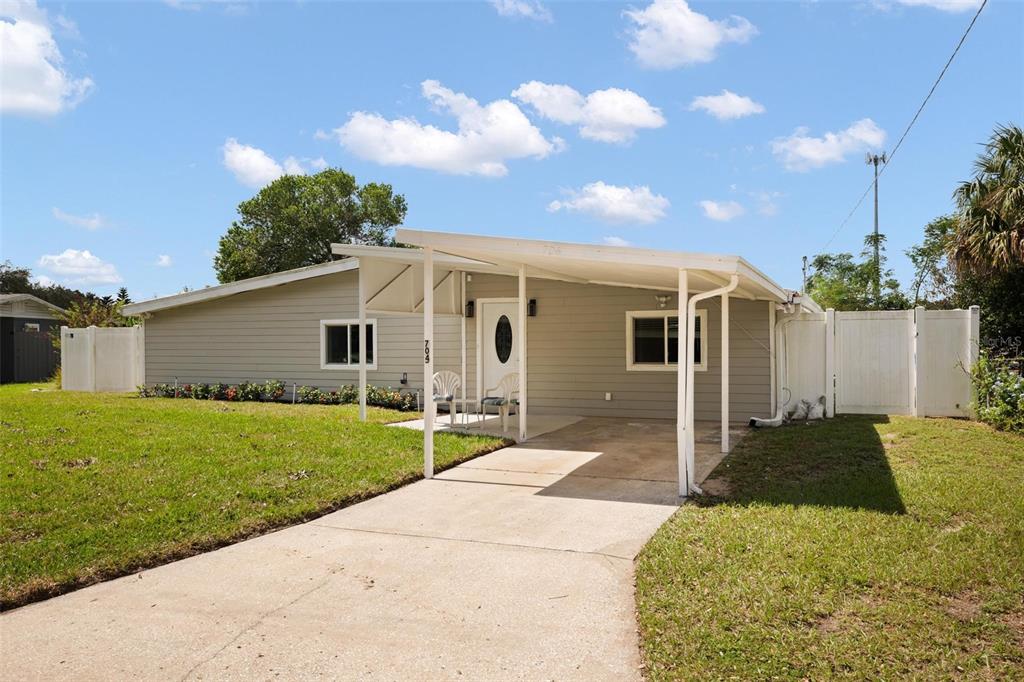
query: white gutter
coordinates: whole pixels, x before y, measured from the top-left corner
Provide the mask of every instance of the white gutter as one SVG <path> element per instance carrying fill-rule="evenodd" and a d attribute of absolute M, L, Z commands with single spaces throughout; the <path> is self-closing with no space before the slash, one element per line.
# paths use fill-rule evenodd
<path fill-rule="evenodd" d="M 694 368 L 693 349 L 696 341 L 695 328 L 696 307 L 699 302 L 713 297 L 729 294 L 738 287 L 740 275 L 732 274 L 728 285 L 719 288 L 697 294 L 689 298 L 687 309 L 686 332 L 687 336 L 686 351 L 686 413 L 685 417 L 687 482 L 689 491 L 701 495 L 702 491 L 695 482 L 695 448 L 694 425 Z M 728 320 L 722 319 L 722 325 L 728 324 Z M 702 330 L 702 334 L 706 334 L 708 330 Z M 722 380 L 728 380 L 727 376 Z"/>

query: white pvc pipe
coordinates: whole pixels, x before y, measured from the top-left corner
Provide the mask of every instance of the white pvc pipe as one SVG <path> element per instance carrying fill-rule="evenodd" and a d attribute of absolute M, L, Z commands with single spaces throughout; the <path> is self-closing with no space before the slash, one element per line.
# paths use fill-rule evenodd
<path fill-rule="evenodd" d="M 704 300 L 729 293 L 737 288 L 739 281 L 739 275 L 731 275 L 729 284 L 722 287 L 698 294 L 689 299 L 687 309 L 686 380 L 686 436 L 685 441 L 686 451 L 687 491 L 701 493 L 700 488 L 696 485 L 695 474 L 694 401 L 694 369 L 693 348 L 696 340 L 695 329 L 696 304 Z M 702 328 L 702 334 L 707 334 L 708 330 Z"/>
<path fill-rule="evenodd" d="M 679 497 L 684 497 L 688 496 L 688 481 L 686 455 L 686 429 L 687 373 L 685 361 L 678 361 L 677 366 L 677 464 Z M 688 293 L 688 271 L 681 268 L 678 272 L 678 297 L 679 321 L 680 327 L 677 339 L 678 351 L 677 358 L 685 358 L 687 351 L 687 319 L 682 313 L 686 308 Z"/>

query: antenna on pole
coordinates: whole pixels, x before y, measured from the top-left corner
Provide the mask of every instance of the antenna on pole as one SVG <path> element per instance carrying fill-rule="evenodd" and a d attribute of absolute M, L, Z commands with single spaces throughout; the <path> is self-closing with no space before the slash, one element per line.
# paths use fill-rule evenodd
<path fill-rule="evenodd" d="M 807 286 L 807 256 L 802 256 L 802 271 L 803 275 L 802 280 L 803 283 L 801 292 L 806 294 Z"/>
<path fill-rule="evenodd" d="M 873 239 L 874 261 L 875 267 L 873 287 L 874 300 L 876 305 L 880 298 L 880 261 L 878 189 L 879 165 L 884 166 L 888 160 L 885 151 L 880 154 L 875 154 L 867 153 L 865 159 L 866 164 L 874 166 L 874 178 L 873 182 L 874 196 L 874 222 Z"/>

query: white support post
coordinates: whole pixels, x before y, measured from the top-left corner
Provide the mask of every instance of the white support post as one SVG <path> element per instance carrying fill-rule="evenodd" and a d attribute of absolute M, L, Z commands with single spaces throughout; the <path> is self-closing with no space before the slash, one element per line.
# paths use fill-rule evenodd
<path fill-rule="evenodd" d="M 770 387 L 770 415 L 775 415 L 777 408 L 777 361 L 776 354 L 777 350 L 776 345 L 776 305 L 774 301 L 768 301 L 769 311 L 768 310 L 769 328 L 769 353 Z"/>
<path fill-rule="evenodd" d="M 686 428 L 687 394 L 686 382 L 687 372 L 687 363 L 683 360 L 689 353 L 687 344 L 688 334 L 687 327 L 688 272 L 681 268 L 678 272 L 678 331 L 677 342 L 678 346 L 677 363 L 677 458 L 678 488 L 680 497 L 685 497 L 689 494 L 686 451 Z"/>
<path fill-rule="evenodd" d="M 728 453 L 730 448 L 729 428 L 730 414 L 729 407 L 730 389 L 729 385 L 730 375 L 729 336 L 730 328 L 729 293 L 724 293 L 721 298 L 721 308 L 722 312 L 721 331 L 721 453 Z"/>
<path fill-rule="evenodd" d="M 967 355 L 968 359 L 968 364 L 967 371 L 971 372 L 980 357 L 980 308 L 976 305 L 972 305 L 969 309 L 970 314 L 969 321 L 968 351 Z"/>
<path fill-rule="evenodd" d="M 835 371 L 835 310 L 830 308 L 825 311 L 825 375 L 823 388 L 826 399 L 825 416 L 829 418 L 834 417 L 836 400 L 835 393 L 836 382 Z"/>
<path fill-rule="evenodd" d="M 921 387 L 923 377 L 921 373 L 920 349 L 923 347 L 922 334 L 925 327 L 924 322 L 925 310 L 924 306 L 918 306 L 912 311 L 911 324 L 911 347 L 910 370 L 911 374 L 910 381 L 910 398 L 911 414 L 916 417 L 924 416 L 924 412 L 921 399 L 922 392 Z"/>
<path fill-rule="evenodd" d="M 423 346 L 424 368 L 423 374 L 424 398 L 424 477 L 428 479 L 433 478 L 433 434 L 436 409 L 432 390 L 434 370 L 433 345 L 434 275 L 432 247 L 425 247 L 423 262 L 423 330 L 424 342 Z"/>
<path fill-rule="evenodd" d="M 980 358 L 980 308 L 976 305 L 972 305 L 969 309 L 967 346 L 966 351 L 967 365 L 965 370 L 970 376 L 974 369 L 975 365 Z M 973 382 L 970 382 L 972 387 L 970 404 L 976 396 L 974 395 Z M 973 416 L 973 410 L 968 405 L 966 413 Z"/>
<path fill-rule="evenodd" d="M 359 357 L 358 389 L 359 393 L 359 420 L 365 422 L 367 417 L 366 400 L 367 378 L 366 362 L 368 350 L 366 330 L 366 313 L 364 264 L 359 261 L 358 276 L 358 323 Z"/>
<path fill-rule="evenodd" d="M 462 409 L 464 418 L 467 413 L 466 396 L 467 351 L 466 346 L 466 306 L 467 298 L 466 289 L 467 277 L 465 272 L 461 272 L 461 352 L 460 381 Z"/>
<path fill-rule="evenodd" d="M 525 265 L 520 265 L 518 273 L 518 341 L 519 405 L 517 409 L 519 428 L 519 442 L 527 441 L 527 331 L 526 270 Z"/>

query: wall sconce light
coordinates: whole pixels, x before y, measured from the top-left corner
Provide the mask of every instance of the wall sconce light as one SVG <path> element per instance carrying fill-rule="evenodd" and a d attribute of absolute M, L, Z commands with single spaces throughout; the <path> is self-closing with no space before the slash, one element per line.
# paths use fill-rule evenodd
<path fill-rule="evenodd" d="M 465 318 L 473 318 L 475 314 L 475 301 L 470 300 L 466 302 L 465 311 Z"/>
<path fill-rule="evenodd" d="M 667 295 L 655 295 L 655 298 L 658 305 L 658 308 L 662 309 L 666 308 L 667 304 L 671 300 L 671 296 Z"/>
<path fill-rule="evenodd" d="M 401 377 L 400 382 L 403 386 L 408 384 L 408 374 L 407 372 L 403 372 Z"/>
<path fill-rule="evenodd" d="M 528 304 L 528 317 L 536 317 L 537 313 L 537 303 L 536 299 L 529 299 Z"/>

